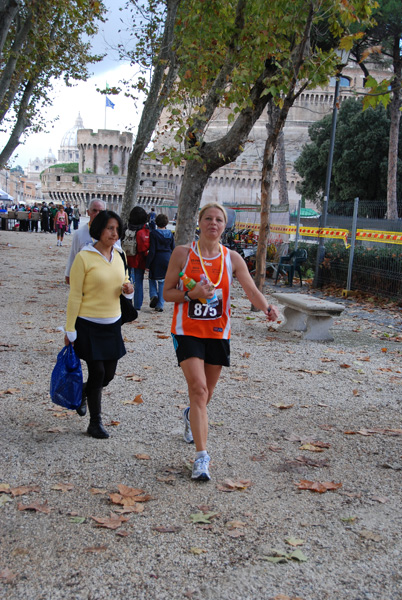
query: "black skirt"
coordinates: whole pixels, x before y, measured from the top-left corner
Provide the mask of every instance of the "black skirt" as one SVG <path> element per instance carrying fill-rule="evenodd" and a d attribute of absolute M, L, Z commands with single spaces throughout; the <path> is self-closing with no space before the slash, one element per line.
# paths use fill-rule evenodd
<path fill-rule="evenodd" d="M 77 317 L 75 326 L 77 333 L 77 338 L 74 344 L 74 350 L 79 358 L 86 361 L 105 360 L 118 360 L 127 353 L 124 344 L 121 333 L 121 319 L 112 324 L 99 324 Z"/>

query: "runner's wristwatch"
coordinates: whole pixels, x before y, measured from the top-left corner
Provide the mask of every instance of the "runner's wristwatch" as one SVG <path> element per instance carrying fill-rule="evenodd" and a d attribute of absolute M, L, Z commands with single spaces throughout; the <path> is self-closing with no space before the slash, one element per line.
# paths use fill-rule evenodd
<path fill-rule="evenodd" d="M 189 296 L 189 292 L 187 291 L 185 291 L 184 298 L 184 302 L 190 302 L 191 300 L 191 298 Z"/>

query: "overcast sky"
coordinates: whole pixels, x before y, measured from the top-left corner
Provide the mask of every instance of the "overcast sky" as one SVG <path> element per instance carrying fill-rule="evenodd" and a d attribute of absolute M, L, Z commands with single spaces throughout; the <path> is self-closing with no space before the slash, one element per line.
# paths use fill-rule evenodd
<path fill-rule="evenodd" d="M 10 161 L 13 167 L 20 164 L 23 168 L 27 166 L 29 159 L 44 158 L 51 149 L 56 158 L 62 137 L 67 130 L 73 127 L 79 111 L 84 123 L 84 127 L 96 131 L 105 127 L 105 96 L 95 91 L 97 87 L 104 88 L 107 82 L 109 86 L 117 86 L 122 78 L 132 78 L 136 71 L 128 63 L 118 62 L 117 53 L 111 49 L 119 41 L 128 40 L 127 28 L 130 22 L 130 15 L 125 11 L 119 11 L 119 7 L 124 7 L 124 0 L 105 0 L 105 5 L 110 9 L 108 13 L 108 20 L 105 24 L 101 24 L 101 29 L 93 43 L 94 52 L 100 54 L 107 53 L 105 59 L 100 63 L 90 66 L 93 76 L 86 82 L 80 82 L 68 89 L 61 81 L 56 83 L 53 106 L 46 110 L 46 116 L 49 121 L 55 121 L 49 127 L 49 133 L 43 133 L 33 134 L 27 137 L 24 144 L 19 145 Z M 135 134 L 139 116 L 132 100 L 124 97 L 124 93 L 117 96 L 109 96 L 116 107 L 106 109 L 106 128 L 122 131 L 131 131 Z M 4 146 L 4 135 L 0 135 L 0 145 Z"/>

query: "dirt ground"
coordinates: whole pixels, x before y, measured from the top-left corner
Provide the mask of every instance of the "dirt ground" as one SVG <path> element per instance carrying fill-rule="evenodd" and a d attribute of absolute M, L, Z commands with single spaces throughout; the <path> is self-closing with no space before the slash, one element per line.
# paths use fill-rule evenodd
<path fill-rule="evenodd" d="M 401 553 L 402 549 L 401 471 L 402 311 L 396 306 L 343 300 L 346 309 L 333 325 L 334 342 L 304 342 L 298 334 L 286 334 L 266 322 L 261 313 L 251 313 L 249 303 L 237 283 L 233 291 L 231 367 L 224 370 L 209 409 L 210 427 L 211 482 L 193 483 L 190 478 L 194 447 L 183 442 L 181 412 L 187 403 L 186 384 L 176 361 L 170 337 L 171 305 L 159 314 L 150 309 L 146 284 L 145 303 L 135 324 L 123 326 L 127 355 L 119 362 L 117 375 L 104 394 L 103 419 L 112 437 L 98 441 L 85 435 L 88 419 L 51 404 L 48 381 L 64 338 L 57 328 L 64 325 L 68 290 L 63 278 L 71 237 L 58 249 L 54 234 L 1 232 L 0 293 L 1 310 L 0 365 L 1 441 L 0 470 L 0 594 L 9 600 L 109 599 L 280 600 L 397 600 L 402 597 Z"/>

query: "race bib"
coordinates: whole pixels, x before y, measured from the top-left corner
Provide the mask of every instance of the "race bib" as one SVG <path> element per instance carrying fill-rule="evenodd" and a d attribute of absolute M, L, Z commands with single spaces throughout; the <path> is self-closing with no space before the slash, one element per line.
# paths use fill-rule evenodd
<path fill-rule="evenodd" d="M 213 320 L 222 317 L 223 311 L 222 290 L 219 289 L 215 291 L 218 298 L 218 303 L 213 306 L 204 301 L 203 302 L 198 299 L 196 300 L 191 300 L 188 304 L 188 317 L 192 319 L 201 320 Z"/>

